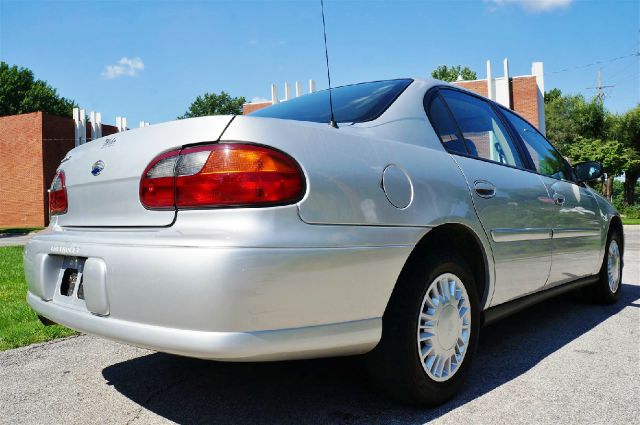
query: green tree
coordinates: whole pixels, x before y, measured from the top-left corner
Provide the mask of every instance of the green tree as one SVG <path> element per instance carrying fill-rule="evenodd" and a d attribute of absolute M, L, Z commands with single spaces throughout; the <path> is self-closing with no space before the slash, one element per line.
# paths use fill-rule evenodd
<path fill-rule="evenodd" d="M 180 119 L 195 117 L 213 115 L 237 115 L 242 114 L 242 107 L 246 100 L 244 97 L 232 97 L 227 93 L 223 91 L 219 94 L 213 93 L 206 93 L 202 96 L 198 96 L 191 104 L 185 114 L 177 118 Z"/>
<path fill-rule="evenodd" d="M 614 116 L 613 122 L 611 126 L 611 135 L 621 142 L 628 148 L 635 151 L 636 155 L 640 156 L 640 103 L 636 107 L 619 116 Z M 624 196 L 624 205 L 633 205 L 636 200 L 636 184 L 640 176 L 640 164 L 636 164 L 625 169 Z"/>
<path fill-rule="evenodd" d="M 624 205 L 629 206 L 634 205 L 636 198 L 636 184 L 640 176 L 640 104 L 620 116 L 609 112 L 594 98 L 588 101 L 581 95 L 563 95 L 559 89 L 554 89 L 545 93 L 545 119 L 547 136 L 559 150 L 575 161 L 590 160 L 598 160 L 603 163 L 608 178 L 602 189 L 604 196 L 611 196 L 613 191 L 613 178 L 624 173 L 625 177 L 624 190 Z"/>
<path fill-rule="evenodd" d="M 562 93 L 560 89 L 555 88 L 551 90 L 544 93 L 544 103 L 546 104 L 562 96 Z"/>
<path fill-rule="evenodd" d="M 461 65 L 452 66 L 448 67 L 447 65 L 441 65 L 431 72 L 431 76 L 435 79 L 450 82 L 456 81 L 460 75 L 461 75 L 464 80 L 477 80 L 477 74 L 467 66 L 462 67 Z"/>
<path fill-rule="evenodd" d="M 640 166 L 640 156 L 637 151 L 617 140 L 612 140 L 590 139 L 579 136 L 567 148 L 567 153 L 574 161 L 579 162 L 592 160 L 599 161 L 602 165 L 604 170 L 607 175 L 607 179 L 605 184 L 601 191 L 605 196 L 610 197 L 613 195 L 613 185 L 614 177 L 620 176 L 627 170 Z"/>
<path fill-rule="evenodd" d="M 547 138 L 561 151 L 565 152 L 578 136 L 590 139 L 602 139 L 607 138 L 610 124 L 610 115 L 594 98 L 588 102 L 582 95 L 563 95 L 560 90 L 554 89 L 545 93 L 545 122 Z"/>
<path fill-rule="evenodd" d="M 44 81 L 35 79 L 32 71 L 26 68 L 11 66 L 1 60 L 0 65 L 0 116 L 33 112 L 40 111 L 56 115 L 65 116 L 72 116 L 72 110 L 76 105 L 74 101 L 65 98 L 58 95 L 57 91 Z"/>

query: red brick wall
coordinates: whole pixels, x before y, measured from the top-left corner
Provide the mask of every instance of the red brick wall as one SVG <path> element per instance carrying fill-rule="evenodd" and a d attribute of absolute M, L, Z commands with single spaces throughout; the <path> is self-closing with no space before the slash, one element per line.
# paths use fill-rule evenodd
<path fill-rule="evenodd" d="M 48 225 L 48 199 L 47 190 L 50 186 L 57 168 L 64 157 L 75 145 L 75 128 L 73 118 L 37 113 L 0 117 L 0 170 L 4 171 L 0 175 L 0 227 L 35 227 Z M 117 127 L 108 125 L 102 125 L 102 132 L 104 136 L 117 133 Z M 87 125 L 87 140 L 90 140 L 90 126 Z"/>
<path fill-rule="evenodd" d="M 487 80 L 476 80 L 472 81 L 466 81 L 454 82 L 454 84 L 469 90 L 486 97 L 488 96 Z"/>
<path fill-rule="evenodd" d="M 252 103 L 244 104 L 243 107 L 243 115 L 246 115 L 257 110 L 264 108 L 268 106 L 271 106 L 272 102 L 265 102 L 263 103 Z"/>
<path fill-rule="evenodd" d="M 102 124 L 102 137 L 108 136 L 118 132 L 117 127 L 109 125 Z M 91 125 L 88 120 L 86 123 L 86 142 L 92 142 L 91 135 Z M 71 120 L 71 125 L 74 126 L 74 121 L 70 118 L 59 117 L 59 118 Z M 73 129 L 70 137 L 75 138 L 75 132 Z"/>
<path fill-rule="evenodd" d="M 535 76 L 524 76 L 522 77 L 515 77 L 510 79 L 510 86 L 509 88 L 511 100 L 511 109 L 517 112 L 536 127 L 538 128 L 538 108 L 537 85 Z M 455 82 L 454 84 L 486 97 L 488 93 L 487 88 L 487 80 L 477 80 L 473 81 L 465 81 Z"/>
<path fill-rule="evenodd" d="M 21 227 L 44 226 L 46 221 L 43 212 L 44 199 L 43 184 L 42 149 L 42 113 L 38 112 L 28 114 L 0 117 L 0 182 L 0 227 Z"/>
<path fill-rule="evenodd" d="M 116 126 L 114 126 L 102 124 L 102 135 L 103 137 L 117 133 L 118 131 Z"/>
<path fill-rule="evenodd" d="M 510 85 L 512 104 L 512 109 L 517 112 L 537 128 L 539 128 L 538 115 L 538 106 L 537 85 L 535 76 L 527 76 L 525 77 L 516 77 L 511 79 Z"/>
<path fill-rule="evenodd" d="M 75 126 L 72 118 L 43 114 L 43 137 L 42 141 L 43 147 L 43 179 L 42 186 L 44 194 L 43 214 L 46 224 L 48 224 L 48 199 L 47 190 L 50 186 L 57 168 L 62 160 L 70 150 L 75 147 Z"/>

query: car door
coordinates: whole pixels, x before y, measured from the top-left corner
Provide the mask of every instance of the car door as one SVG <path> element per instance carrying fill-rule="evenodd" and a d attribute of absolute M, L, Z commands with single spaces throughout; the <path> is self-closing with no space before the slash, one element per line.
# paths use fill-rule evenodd
<path fill-rule="evenodd" d="M 551 264 L 551 220 L 553 204 L 549 202 L 549 195 L 539 176 L 524 169 L 523 155 L 505 123 L 490 103 L 479 97 L 455 89 L 443 88 L 426 100 L 427 111 L 433 124 L 437 109 L 445 105 L 456 128 L 455 134 L 440 135 L 445 147 L 453 156 L 467 180 L 478 216 L 491 244 L 495 266 L 495 287 L 491 305 L 499 304 L 543 288 L 547 280 Z M 434 123 L 434 127 L 439 134 L 438 125 Z"/>
<path fill-rule="evenodd" d="M 563 283 L 596 273 L 600 266 L 601 226 L 597 201 L 588 188 L 573 181 L 573 171 L 561 155 L 537 129 L 511 111 L 503 109 L 503 113 L 523 142 L 528 156 L 547 189 L 554 203 L 552 243 L 552 264 L 548 284 L 550 286 Z"/>

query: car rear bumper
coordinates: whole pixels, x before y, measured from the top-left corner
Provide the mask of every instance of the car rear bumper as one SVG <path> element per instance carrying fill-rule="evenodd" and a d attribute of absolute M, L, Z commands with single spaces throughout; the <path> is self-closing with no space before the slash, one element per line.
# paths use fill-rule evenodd
<path fill-rule="evenodd" d="M 382 316 L 398 276 L 414 244 L 398 243 L 379 246 L 331 246 L 324 240 L 310 240 L 308 234 L 294 246 L 272 246 L 265 236 L 259 246 L 228 246 L 238 242 L 227 239 L 220 243 L 220 234 L 196 240 L 184 235 L 185 231 L 173 228 L 157 231 L 122 230 L 116 232 L 91 230 L 54 230 L 34 236 L 25 247 L 25 272 L 29 286 L 28 302 L 41 316 L 75 329 L 150 349 L 195 357 L 226 360 L 268 360 L 362 353 L 374 348 L 380 337 Z M 83 259 L 85 266 L 83 278 L 84 297 L 62 295 L 61 282 L 71 258 Z M 342 234 L 360 232 L 360 229 L 343 226 L 338 231 Z M 338 240 L 327 225 L 325 238 Z"/>
<path fill-rule="evenodd" d="M 61 324 L 89 334 L 93 334 L 140 347 L 181 355 L 200 358 L 233 361 L 271 361 L 276 360 L 310 358 L 364 353 L 374 348 L 381 336 L 381 318 L 326 325 L 312 326 L 300 328 L 250 332 L 217 332 L 197 331 L 156 326 L 99 316 L 63 307 L 52 302 L 45 301 L 29 292 L 27 296 L 27 303 L 40 314 Z"/>

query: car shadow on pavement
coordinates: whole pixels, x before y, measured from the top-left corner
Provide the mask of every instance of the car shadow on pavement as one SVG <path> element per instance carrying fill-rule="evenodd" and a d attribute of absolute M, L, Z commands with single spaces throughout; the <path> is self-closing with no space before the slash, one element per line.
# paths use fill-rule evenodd
<path fill-rule="evenodd" d="M 103 377 L 122 394 L 149 411 L 178 423 L 239 423 L 316 424 L 333 423 L 356 424 L 385 423 L 423 423 L 440 416 L 479 397 L 526 372 L 548 356 L 640 298 L 640 286 L 624 284 L 620 301 L 614 305 L 602 306 L 589 304 L 573 293 L 537 305 L 483 329 L 474 365 L 463 391 L 452 401 L 433 409 L 406 406 L 388 399 L 370 385 L 362 357 L 353 357 L 268 363 L 226 363 L 193 359 L 159 353 L 147 355 L 110 366 L 103 370 Z"/>

